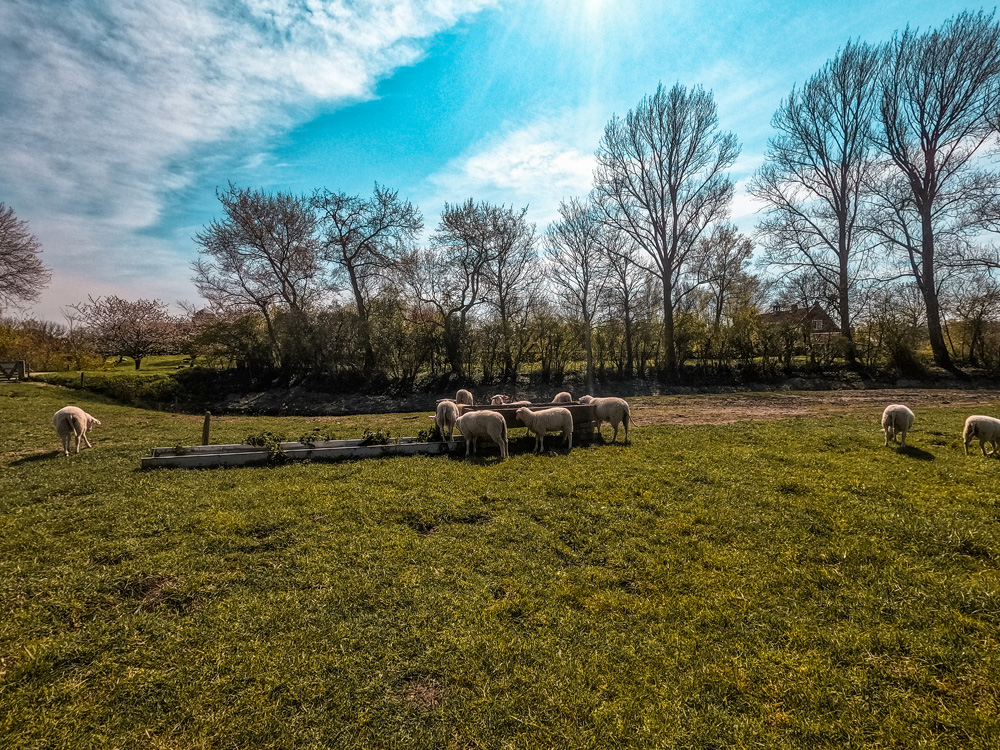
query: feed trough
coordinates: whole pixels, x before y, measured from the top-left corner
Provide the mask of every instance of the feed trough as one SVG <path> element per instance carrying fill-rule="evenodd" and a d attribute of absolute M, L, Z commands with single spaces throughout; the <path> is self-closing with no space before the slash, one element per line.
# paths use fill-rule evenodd
<path fill-rule="evenodd" d="M 460 436 L 455 438 L 455 442 L 450 445 L 444 442 L 418 442 L 417 438 L 404 437 L 387 444 L 373 445 L 362 439 L 318 441 L 312 443 L 292 442 L 280 442 L 280 452 L 265 446 L 257 446 L 242 444 L 161 447 L 152 449 L 152 455 L 141 459 L 142 468 L 199 468 L 264 465 L 279 457 L 284 461 L 309 460 L 333 461 L 337 460 L 387 457 L 424 454 L 431 455 L 446 454 L 458 445 L 465 446 Z"/>

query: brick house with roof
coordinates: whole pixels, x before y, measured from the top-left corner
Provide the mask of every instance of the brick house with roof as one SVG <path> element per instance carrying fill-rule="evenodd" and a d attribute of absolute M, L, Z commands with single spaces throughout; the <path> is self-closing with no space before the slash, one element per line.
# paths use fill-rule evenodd
<path fill-rule="evenodd" d="M 824 338 L 841 335 L 839 327 L 831 316 L 817 303 L 807 307 L 801 307 L 794 304 L 788 309 L 782 309 L 776 306 L 770 313 L 760 313 L 758 319 L 760 324 L 773 327 L 801 331 L 804 342 L 808 342 L 812 337 L 820 337 Z"/>

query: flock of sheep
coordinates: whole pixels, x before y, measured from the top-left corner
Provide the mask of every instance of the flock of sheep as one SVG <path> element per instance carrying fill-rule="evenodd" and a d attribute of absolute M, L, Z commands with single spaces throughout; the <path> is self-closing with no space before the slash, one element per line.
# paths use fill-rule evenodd
<path fill-rule="evenodd" d="M 478 438 L 488 438 L 499 446 L 502 460 L 509 456 L 507 425 L 504 415 L 494 410 L 480 410 L 463 413 L 467 407 L 474 406 L 473 396 L 468 390 L 460 389 L 454 399 L 442 399 L 438 404 L 434 420 L 443 438 L 450 443 L 456 428 L 466 440 L 466 456 L 476 449 Z M 490 406 L 517 407 L 514 418 L 536 436 L 534 453 L 544 451 L 544 438 L 548 433 L 562 432 L 566 439 L 567 449 L 571 451 L 574 426 L 572 411 L 561 405 L 532 411 L 530 401 L 512 401 L 505 394 L 492 395 Z M 627 445 L 629 423 L 636 424 L 631 419 L 629 405 L 624 399 L 614 397 L 596 398 L 588 395 L 581 397 L 577 403 L 595 406 L 596 427 L 599 431 L 602 422 L 607 422 L 615 429 L 612 442 L 616 442 L 619 426 L 623 425 Z M 554 397 L 552 404 L 572 404 L 574 399 L 569 392 L 561 392 Z"/>
<path fill-rule="evenodd" d="M 998 443 L 1000 443 L 1000 419 L 981 415 L 972 415 L 966 419 L 963 429 L 963 441 L 966 455 L 968 455 L 970 442 L 975 439 L 979 440 L 980 447 L 984 456 L 988 455 L 985 447 L 987 443 L 991 444 L 993 457 L 998 457 Z M 891 404 L 883 411 L 881 422 L 885 435 L 885 447 L 892 441 L 895 445 L 897 435 L 901 437 L 901 446 L 906 447 L 906 435 L 913 425 L 915 415 L 907 406 L 900 404 Z"/>
<path fill-rule="evenodd" d="M 502 459 L 508 458 L 507 420 L 499 412 L 485 409 L 463 413 L 464 408 L 474 406 L 473 396 L 467 389 L 458 390 L 455 399 L 443 399 L 438 404 L 434 420 L 443 438 L 451 443 L 455 428 L 466 438 L 466 457 L 475 449 L 478 438 L 488 439 L 498 444 Z M 561 431 L 566 438 L 568 450 L 572 450 L 573 418 L 569 409 L 558 406 L 533 411 L 528 401 L 511 402 L 508 396 L 497 394 L 491 398 L 491 406 L 519 407 L 515 413 L 516 419 L 536 436 L 535 453 L 544 451 L 544 439 L 547 434 Z M 72 442 L 75 438 L 75 452 L 79 453 L 82 441 L 89 447 L 93 447 L 86 435 L 93 427 L 101 425 L 100 421 L 76 406 L 66 406 L 55 413 L 53 423 L 62 443 L 63 454 L 69 455 Z M 963 430 L 963 440 L 966 456 L 973 440 L 978 439 L 983 455 L 1000 456 L 1000 419 L 974 414 L 966 419 Z M 629 405 L 624 399 L 613 397 L 595 398 L 588 395 L 580 398 L 578 403 L 594 405 L 597 430 L 606 421 L 615 429 L 612 442 L 616 442 L 619 425 L 623 425 L 627 445 L 629 423 L 635 424 L 630 415 Z M 914 413 L 903 404 L 891 404 L 885 408 L 881 420 L 886 446 L 900 437 L 902 446 L 906 446 L 906 435 L 913 425 Z M 552 400 L 554 404 L 574 403 L 571 394 L 563 391 Z M 986 444 L 991 444 L 992 453 L 987 455 Z"/>

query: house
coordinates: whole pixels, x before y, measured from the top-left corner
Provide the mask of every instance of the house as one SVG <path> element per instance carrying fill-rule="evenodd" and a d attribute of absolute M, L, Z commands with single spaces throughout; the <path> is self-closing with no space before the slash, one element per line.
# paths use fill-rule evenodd
<path fill-rule="evenodd" d="M 795 304 L 786 309 L 776 306 L 771 312 L 759 314 L 758 321 L 763 325 L 790 330 L 802 331 L 803 340 L 808 340 L 812 337 L 827 337 L 840 335 L 840 328 L 827 312 L 818 303 L 808 307 L 801 307 Z"/>

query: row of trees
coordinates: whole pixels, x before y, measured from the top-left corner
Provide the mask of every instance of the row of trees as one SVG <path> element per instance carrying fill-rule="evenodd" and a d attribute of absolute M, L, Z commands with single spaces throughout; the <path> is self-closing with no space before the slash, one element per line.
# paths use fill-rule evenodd
<path fill-rule="evenodd" d="M 589 381 L 612 360 L 625 376 L 652 368 L 673 377 L 688 358 L 704 362 L 788 358 L 796 346 L 808 346 L 814 359 L 839 355 L 870 365 L 882 356 L 901 364 L 925 336 L 937 364 L 953 369 L 956 359 L 974 364 L 991 362 L 998 254 L 989 237 L 1000 229 L 1000 180 L 991 150 L 1000 122 L 1000 28 L 993 13 L 964 13 L 925 33 L 907 29 L 880 46 L 853 41 L 782 102 L 772 121 L 777 132 L 749 190 L 764 208 L 755 239 L 763 250 L 756 276 L 751 261 L 755 244 L 727 221 L 735 187 L 728 173 L 741 151 L 735 135 L 720 129 L 713 95 L 700 87 L 660 86 L 624 116 L 611 118 L 597 147 L 593 190 L 560 203 L 559 218 L 541 232 L 526 219 L 527 209 L 474 201 L 446 205 L 426 244 L 421 211 L 393 191 L 378 185 L 369 197 L 320 189 L 307 196 L 232 186 L 219 193 L 223 213 L 198 233 L 194 280 L 208 307 L 172 327 L 187 332 L 178 339 L 157 332 L 152 341 L 194 340 L 212 330 L 215 344 L 258 369 L 412 380 L 419 371 L 511 381 L 529 364 L 548 373 L 578 348 Z M 837 318 L 842 339 L 819 352 L 804 335 L 766 330 L 755 313 L 774 300 L 807 306 L 820 302 Z M 105 309 L 126 301 L 106 298 L 75 306 L 74 314 L 104 350 L 123 336 L 106 334 Z M 918 292 L 921 314 L 913 316 L 909 290 Z M 168 318 L 161 303 L 148 303 L 154 318 Z"/>

